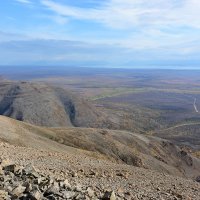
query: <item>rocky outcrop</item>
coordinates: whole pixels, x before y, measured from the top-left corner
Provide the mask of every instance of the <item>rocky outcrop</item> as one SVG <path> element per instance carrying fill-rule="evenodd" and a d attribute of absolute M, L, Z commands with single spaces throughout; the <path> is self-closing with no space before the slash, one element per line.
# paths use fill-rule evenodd
<path fill-rule="evenodd" d="M 187 200 L 185 199 L 199 200 L 200 192 L 200 185 L 197 179 L 194 181 L 149 170 L 127 165 L 113 163 L 106 160 L 92 158 L 80 153 L 74 153 L 70 152 L 60 153 L 51 151 L 37 150 L 33 148 L 13 146 L 3 142 L 0 142 L 0 158 L 2 158 L 0 166 L 0 200 L 7 200 L 14 199 L 25 200 L 32 199 L 37 200 L 39 199 L 44 200 L 53 199 L 60 200 L 65 199 L 108 200 L 152 200 L 161 199 L 170 200 L 174 199 L 179 200 Z"/>
<path fill-rule="evenodd" d="M 24 167 L 9 163 L 8 161 L 1 161 L 0 170 L 0 199 L 3 200 L 17 199 L 24 200 L 47 200 L 47 199 L 51 200 L 72 199 L 97 199 L 114 200 L 116 199 L 114 191 L 110 192 L 106 192 L 103 196 L 98 196 L 92 188 L 88 187 L 83 187 L 79 185 L 75 186 L 71 186 L 67 179 L 57 179 L 53 177 L 44 175 L 40 171 L 35 169 L 35 167 L 29 164 Z"/>

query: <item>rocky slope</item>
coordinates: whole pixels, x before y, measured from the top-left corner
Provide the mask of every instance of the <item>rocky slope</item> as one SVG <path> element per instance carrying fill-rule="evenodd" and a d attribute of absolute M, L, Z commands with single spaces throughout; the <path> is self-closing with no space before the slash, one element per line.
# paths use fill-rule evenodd
<path fill-rule="evenodd" d="M 127 200 L 131 199 L 138 200 L 175 200 L 199 200 L 200 192 L 200 185 L 198 182 L 164 174 L 149 170 L 126 165 L 113 163 L 103 160 L 66 152 L 65 154 L 41 150 L 37 150 L 33 148 L 13 146 L 3 142 L 0 142 L 0 154 L 1 160 L 0 169 L 1 184 L 0 195 L 1 199 L 29 199 L 40 200 L 45 199 L 90 199 Z"/>
<path fill-rule="evenodd" d="M 49 129 L 51 132 L 51 139 L 65 145 L 85 150 L 99 153 L 105 156 L 110 160 L 120 162 L 139 167 L 151 169 L 161 172 L 187 177 L 194 178 L 199 175 L 200 171 L 200 159 L 194 157 L 187 151 L 184 148 L 182 149 L 177 146 L 173 143 L 167 140 L 155 137 L 138 134 L 133 133 L 125 131 L 117 131 L 105 129 L 97 129 L 75 128 L 70 128 L 66 129 L 60 128 Z"/>
<path fill-rule="evenodd" d="M 0 159 L 0 171 L 1 183 L 0 198 L 5 200 L 10 199 L 36 200 L 55 199 L 88 199 L 93 198 L 97 196 L 93 190 L 89 187 L 75 186 L 71 186 L 68 179 L 60 178 L 59 179 L 52 176 L 46 175 L 35 169 L 33 165 L 29 164 L 25 166 L 20 166 L 10 162 L 11 161 Z M 102 194 L 102 199 L 116 199 L 115 193 L 107 191 L 103 196 Z"/>
<path fill-rule="evenodd" d="M 40 84 L 23 82 L 11 82 L 1 81 L 0 86 L 0 114 L 6 116 L 0 116 L 0 199 L 41 200 L 54 199 L 52 200 L 71 199 L 103 199 L 114 200 L 118 199 L 151 200 L 155 199 L 174 200 L 198 200 L 200 195 L 200 159 L 191 155 L 190 152 L 177 146 L 170 141 L 149 135 L 143 135 L 125 131 L 106 129 L 116 127 L 120 124 L 113 124 L 113 119 L 108 117 L 104 112 L 101 112 L 91 104 L 69 92 L 59 88 L 55 88 L 44 84 Z"/>
<path fill-rule="evenodd" d="M 193 179 L 200 175 L 200 160 L 190 155 L 190 154 L 176 146 L 172 143 L 166 140 L 150 136 L 146 136 L 129 132 L 104 129 L 80 128 L 47 128 L 35 126 L 21 122 L 2 116 L 0 116 L 0 139 L 14 145 L 29 147 L 51 151 L 54 151 L 64 153 L 81 154 L 83 157 L 88 156 L 98 158 L 98 159 L 109 160 L 115 163 L 121 163 L 154 170 L 164 173 L 185 177 L 189 177 Z"/>

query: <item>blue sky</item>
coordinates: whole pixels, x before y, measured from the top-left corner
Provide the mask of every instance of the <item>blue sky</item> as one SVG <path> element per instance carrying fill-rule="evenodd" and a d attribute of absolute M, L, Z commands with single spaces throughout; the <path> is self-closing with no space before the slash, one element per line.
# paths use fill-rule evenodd
<path fill-rule="evenodd" d="M 52 65 L 75 66 L 128 67 L 165 67 L 176 68 L 174 67 L 198 68 L 200 63 L 200 1 L 198 0 L 72 0 L 1 0 L 0 5 L 0 65 Z"/>

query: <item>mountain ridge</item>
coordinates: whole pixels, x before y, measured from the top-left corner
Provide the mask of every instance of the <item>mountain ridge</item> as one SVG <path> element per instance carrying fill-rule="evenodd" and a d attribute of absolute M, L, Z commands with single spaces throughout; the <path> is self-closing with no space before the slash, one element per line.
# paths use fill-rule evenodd
<path fill-rule="evenodd" d="M 78 97 L 69 91 L 60 88 L 56 88 L 42 83 L 22 82 L 1 82 L 0 87 L 0 115 L 7 116 L 21 121 L 25 121 L 36 125 L 52 127 L 67 127 L 71 126 L 96 127 L 105 127 L 109 124 L 109 120 L 107 118 L 105 114 L 100 111 L 81 97 Z"/>

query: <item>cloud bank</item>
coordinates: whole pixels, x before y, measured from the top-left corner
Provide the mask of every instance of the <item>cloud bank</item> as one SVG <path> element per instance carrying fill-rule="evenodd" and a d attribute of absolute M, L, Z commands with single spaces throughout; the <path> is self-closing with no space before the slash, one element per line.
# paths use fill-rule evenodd
<path fill-rule="evenodd" d="M 113 28 L 122 28 L 129 29 L 135 27 L 143 27 L 147 26 L 151 27 L 159 28 L 163 26 L 185 26 L 197 28 L 200 28 L 200 22 L 199 24 L 200 17 L 199 13 L 200 7 L 200 1 L 196 0 L 151 0 L 153 1 L 145 0 L 117 0 L 101 1 L 103 2 L 100 7 L 94 8 L 83 8 L 65 5 L 56 2 L 51 0 L 41 0 L 41 3 L 49 9 L 59 15 L 73 18 L 83 20 L 92 20 L 103 24 L 106 26 Z"/>
<path fill-rule="evenodd" d="M 200 0 L 92 0 L 78 0 L 74 1 L 56 0 L 39 0 L 35 1 L 27 0 L 14 0 L 21 3 L 17 5 L 4 0 L 4 9 L 0 8 L 0 15 L 4 17 L 5 21 L 0 22 L 0 64 L 29 64 L 33 63 L 56 64 L 92 65 L 121 66 L 137 66 L 170 65 L 174 66 L 181 65 L 195 66 L 200 63 L 199 59 L 200 49 Z M 16 12 L 10 12 L 12 6 L 15 6 Z M 7 12 L 6 10 L 5 6 L 8 6 Z"/>

